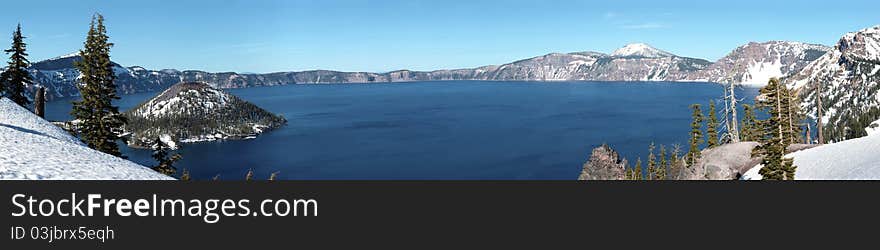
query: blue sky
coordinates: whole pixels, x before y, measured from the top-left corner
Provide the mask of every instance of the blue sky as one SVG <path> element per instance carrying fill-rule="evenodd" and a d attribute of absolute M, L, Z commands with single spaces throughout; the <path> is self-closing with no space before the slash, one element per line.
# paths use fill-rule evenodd
<path fill-rule="evenodd" d="M 402 0 L 370 1 L 366 0 L 210 1 L 181 0 L 169 1 L 124 1 L 94 0 L 60 1 L 31 0 L 4 3 L 0 13 L 0 34 L 10 34 L 17 22 L 21 22 L 28 42 L 32 62 L 76 51 L 82 46 L 90 15 L 98 11 L 105 16 L 112 42 L 117 43 L 112 52 L 113 60 L 127 66 L 138 65 L 153 69 L 173 68 L 215 71 L 266 72 L 317 69 L 382 72 L 399 69 L 426 70 L 446 68 L 461 68 L 503 63 L 553 52 L 598 51 L 607 53 L 630 42 L 644 42 L 679 55 L 716 60 L 738 46 L 751 41 L 790 40 L 833 45 L 843 33 L 880 24 L 875 1 L 848 0 L 844 1 L 670 1 L 480 0 L 444 1 Z"/>

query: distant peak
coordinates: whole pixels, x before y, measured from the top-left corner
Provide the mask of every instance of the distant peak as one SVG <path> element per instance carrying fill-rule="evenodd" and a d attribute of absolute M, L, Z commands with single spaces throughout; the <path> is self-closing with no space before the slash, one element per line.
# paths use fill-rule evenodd
<path fill-rule="evenodd" d="M 651 58 L 662 57 L 670 57 L 675 55 L 670 53 L 653 47 L 647 44 L 643 43 L 633 43 L 625 46 L 614 51 L 611 55 L 619 57 L 647 57 Z"/>
<path fill-rule="evenodd" d="M 53 58 L 47 59 L 47 61 L 52 60 L 56 60 L 60 59 L 76 57 L 79 56 L 79 51 L 75 52 L 59 56 Z"/>

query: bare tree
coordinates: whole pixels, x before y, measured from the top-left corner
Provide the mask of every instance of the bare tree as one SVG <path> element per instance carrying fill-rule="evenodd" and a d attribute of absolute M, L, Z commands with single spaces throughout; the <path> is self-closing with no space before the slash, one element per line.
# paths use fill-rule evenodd
<path fill-rule="evenodd" d="M 741 141 L 741 138 L 739 133 L 737 111 L 737 103 L 738 101 L 735 94 L 735 81 L 733 75 L 733 69 L 727 76 L 728 84 L 724 89 L 724 98 L 725 102 L 723 120 L 723 127 L 727 130 L 722 137 L 722 141 L 726 141 L 732 143 L 737 143 Z M 738 64 L 733 68 L 735 69 L 740 65 Z"/>
<path fill-rule="evenodd" d="M 817 125 L 817 136 L 818 144 L 824 144 L 825 140 L 824 141 L 823 126 L 823 110 L 822 97 L 821 99 L 822 93 L 822 86 L 823 80 L 817 81 L 816 86 L 815 92 L 816 98 L 816 105 L 817 115 L 816 119 Z"/>

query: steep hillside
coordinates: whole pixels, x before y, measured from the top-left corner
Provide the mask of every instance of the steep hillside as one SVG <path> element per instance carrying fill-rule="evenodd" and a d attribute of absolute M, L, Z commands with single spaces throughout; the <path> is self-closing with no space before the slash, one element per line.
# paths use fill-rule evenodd
<path fill-rule="evenodd" d="M 828 46 L 784 41 L 771 41 L 762 43 L 752 42 L 737 48 L 705 69 L 687 76 L 686 79 L 690 80 L 727 83 L 732 79 L 736 84 L 759 87 L 766 85 L 770 78 L 783 78 L 798 73 L 810 63 L 831 50 Z"/>
<path fill-rule="evenodd" d="M 87 147 L 76 138 L 70 135 L 65 131 L 5 98 L 0 98 L 0 146 L 0 179 L 17 179 L 34 180 L 41 179 L 64 180 L 76 180 L 80 179 L 93 180 L 141 180 L 152 179 L 165 180 L 171 178 L 129 161 L 96 151 Z"/>
<path fill-rule="evenodd" d="M 855 138 L 867 135 L 866 128 L 872 128 L 871 124 L 880 119 L 880 96 L 878 92 L 880 88 L 880 25 L 854 32 L 845 34 L 838 42 L 833 50 L 810 64 L 797 74 L 789 78 L 785 82 L 800 91 L 805 109 L 813 117 L 817 116 L 817 90 L 821 90 L 821 99 L 824 112 L 821 118 L 826 126 L 824 132 L 827 139 L 838 141 Z"/>

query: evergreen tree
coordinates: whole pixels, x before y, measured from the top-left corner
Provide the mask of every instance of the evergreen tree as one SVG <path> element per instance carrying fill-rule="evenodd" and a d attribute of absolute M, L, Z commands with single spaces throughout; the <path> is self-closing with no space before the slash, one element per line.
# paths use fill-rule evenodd
<path fill-rule="evenodd" d="M 188 170 L 186 169 L 184 169 L 179 180 L 184 181 L 189 181 L 191 180 L 191 176 Z"/>
<path fill-rule="evenodd" d="M 648 180 L 652 180 L 656 176 L 657 168 L 656 161 L 656 157 L 654 153 L 655 146 L 653 142 L 649 145 L 648 166 L 648 167 L 646 175 L 646 179 Z"/>
<path fill-rule="evenodd" d="M 28 85 L 33 83 L 33 80 L 27 69 L 30 63 L 27 58 L 26 45 L 23 39 L 25 38 L 21 32 L 21 25 L 19 24 L 13 33 L 12 42 L 12 47 L 4 51 L 8 54 L 12 53 L 9 58 L 7 69 L 0 75 L 0 85 L 4 85 L 1 89 L 8 98 L 23 107 L 27 107 L 30 101 L 26 95 L 25 90 Z"/>
<path fill-rule="evenodd" d="M 766 120 L 758 120 L 757 125 L 760 133 L 758 137 L 759 146 L 754 149 L 753 155 L 762 157 L 762 162 L 763 166 L 759 172 L 765 180 L 793 180 L 796 168 L 793 164 L 793 160 L 788 158 L 784 158 L 785 150 L 790 144 L 791 140 L 788 136 L 793 136 L 790 132 L 788 127 L 793 119 L 790 117 L 789 100 L 790 91 L 774 77 L 769 81 L 768 85 L 760 90 L 761 95 L 758 99 L 757 107 L 767 112 L 769 116 Z"/>
<path fill-rule="evenodd" d="M 716 108 L 714 100 L 710 101 L 709 110 L 709 118 L 707 122 L 707 128 L 706 132 L 707 138 L 706 140 L 708 148 L 712 148 L 718 145 L 719 140 L 718 135 L 718 130 L 717 130 L 720 125 L 716 113 Z"/>
<path fill-rule="evenodd" d="M 677 174 L 679 175 L 671 177 L 675 179 L 680 179 L 680 175 L 683 171 L 680 169 L 685 165 L 682 161 L 681 154 L 682 150 L 680 144 L 674 144 L 673 149 L 669 157 L 669 161 L 668 161 L 670 173 Z"/>
<path fill-rule="evenodd" d="M 157 161 L 157 165 L 151 168 L 160 173 L 170 176 L 175 176 L 177 168 L 172 165 L 182 157 L 178 154 L 170 155 L 169 148 L 167 144 L 162 141 L 157 137 L 153 142 L 153 150 L 152 157 Z M 188 173 L 188 171 L 184 173 Z"/>
<path fill-rule="evenodd" d="M 787 123 L 787 134 L 785 138 L 789 140 L 788 144 L 795 144 L 800 143 L 804 140 L 803 135 L 803 130 L 802 126 L 805 115 L 800 106 L 799 94 L 796 90 L 787 88 L 783 83 L 783 89 L 786 96 L 784 107 L 788 118 Z"/>
<path fill-rule="evenodd" d="M 758 141 L 759 133 L 757 125 L 757 120 L 752 106 L 747 104 L 743 104 L 744 115 L 741 122 L 742 123 L 741 132 L 742 141 Z"/>
<path fill-rule="evenodd" d="M 694 110 L 692 115 L 693 119 L 691 126 L 692 129 L 690 134 L 691 134 L 689 142 L 690 146 L 689 150 L 686 156 L 686 165 L 689 167 L 695 165 L 700 156 L 700 151 L 699 146 L 703 141 L 703 137 L 701 129 L 703 120 L 703 115 L 699 104 L 694 104 L 690 107 Z"/>
<path fill-rule="evenodd" d="M 77 86 L 80 92 L 82 100 L 74 102 L 71 113 L 75 119 L 80 121 L 77 127 L 77 131 L 89 147 L 111 155 L 122 157 L 117 144 L 118 136 L 126 122 L 125 117 L 121 115 L 117 107 L 112 104 L 113 100 L 120 99 L 116 92 L 115 78 L 109 53 L 113 44 L 108 42 L 108 37 L 103 23 L 104 19 L 100 14 L 96 14 L 92 19 L 84 48 L 80 53 L 82 60 L 75 63 L 75 67 L 81 72 L 80 82 Z"/>
<path fill-rule="evenodd" d="M 658 165 L 657 165 L 654 179 L 659 180 L 665 180 L 665 176 L 668 169 L 668 164 L 665 146 L 664 145 L 660 145 L 660 149 L 659 158 L 660 160 Z"/>
<path fill-rule="evenodd" d="M 638 158 L 635 166 L 633 171 L 634 175 L 632 179 L 633 180 L 641 180 L 643 179 L 642 168 L 642 162 L 640 158 Z"/>

